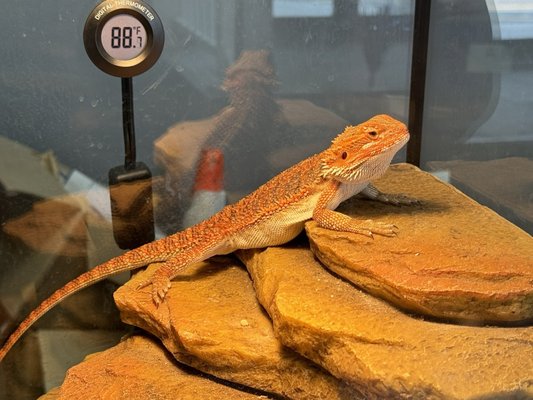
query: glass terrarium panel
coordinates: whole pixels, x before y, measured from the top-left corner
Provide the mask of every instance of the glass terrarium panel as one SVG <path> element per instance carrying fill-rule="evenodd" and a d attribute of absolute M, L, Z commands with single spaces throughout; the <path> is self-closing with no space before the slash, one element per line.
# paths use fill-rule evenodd
<path fill-rule="evenodd" d="M 424 114 L 421 158 L 423 167 L 432 171 L 530 233 L 533 229 L 532 189 L 533 161 L 532 103 L 533 61 L 531 54 L 533 43 L 533 10 L 531 1 L 482 1 L 462 2 L 432 2 L 427 67 L 428 74 Z"/>

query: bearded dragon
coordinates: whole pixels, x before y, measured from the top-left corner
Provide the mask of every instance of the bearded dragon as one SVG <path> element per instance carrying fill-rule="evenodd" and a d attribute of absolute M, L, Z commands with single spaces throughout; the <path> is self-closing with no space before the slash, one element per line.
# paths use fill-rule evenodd
<path fill-rule="evenodd" d="M 281 173 L 235 204 L 229 205 L 205 221 L 165 238 L 149 243 L 110 260 L 81 275 L 56 291 L 39 305 L 18 327 L 0 350 L 0 361 L 23 334 L 29 328 L 44 314 L 62 300 L 76 292 L 110 276 L 124 271 L 136 269 L 155 262 L 162 263 L 151 277 L 138 287 L 151 286 L 152 299 L 157 307 L 164 300 L 172 279 L 192 263 L 205 260 L 213 256 L 227 254 L 239 249 L 261 248 L 283 244 L 296 237 L 303 229 L 305 221 L 313 218 L 321 227 L 371 236 L 375 234 L 394 237 L 396 227 L 391 224 L 357 220 L 334 210 L 341 202 L 358 193 L 378 201 L 396 204 L 409 204 L 417 201 L 400 194 L 387 195 L 377 190 L 370 182 L 385 173 L 395 153 L 409 140 L 409 132 L 404 124 L 386 115 L 378 115 L 357 126 L 349 126 L 333 140 L 329 148 L 304 160 Z"/>

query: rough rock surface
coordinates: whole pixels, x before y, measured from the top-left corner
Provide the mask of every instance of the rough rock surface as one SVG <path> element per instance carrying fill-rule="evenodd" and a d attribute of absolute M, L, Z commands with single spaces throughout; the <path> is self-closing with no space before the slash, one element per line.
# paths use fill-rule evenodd
<path fill-rule="evenodd" d="M 85 361 L 70 369 L 64 382 L 59 389 L 55 389 L 40 398 L 41 400 L 64 399 L 72 400 L 81 399 L 119 400 L 172 399 L 194 400 L 201 399 L 236 399 L 240 400 L 267 399 L 266 396 L 256 395 L 243 392 L 186 371 L 177 364 L 161 345 L 154 340 L 143 336 L 132 336 L 111 349 L 89 356 Z"/>
<path fill-rule="evenodd" d="M 320 228 L 313 222 L 307 223 L 306 230 L 316 256 L 331 270 L 375 295 L 386 299 L 404 309 L 431 316 L 481 322 L 502 323 L 533 320 L 533 240 L 531 236 L 440 180 L 407 164 L 399 164 L 391 167 L 385 176 L 375 183 L 384 192 L 405 194 L 421 200 L 421 206 L 391 206 L 355 198 L 342 205 L 339 210 L 359 218 L 392 223 L 398 227 L 398 236 L 391 238 L 376 236 L 372 239 L 361 235 L 336 232 Z"/>
<path fill-rule="evenodd" d="M 315 259 L 309 249 L 288 247 L 243 251 L 239 253 L 252 276 L 259 300 L 272 318 L 276 334 L 284 344 L 319 364 L 339 378 L 350 383 L 370 399 L 414 398 L 419 399 L 527 398 L 533 397 L 533 327 L 509 328 L 460 326 L 430 322 L 410 317 L 383 301 L 371 296 L 332 276 Z"/>
<path fill-rule="evenodd" d="M 217 260 L 198 264 L 190 268 L 181 276 L 174 280 L 165 300 L 157 309 L 153 303 L 149 287 L 136 291 L 139 280 L 152 272 L 153 267 L 138 275 L 115 293 L 115 300 L 125 322 L 141 327 L 159 337 L 176 359 L 199 370 L 227 380 L 295 399 L 357 399 L 357 392 L 308 360 L 281 345 L 274 335 L 271 322 L 258 303 L 249 276 L 244 268 L 231 258 L 218 258 Z"/>

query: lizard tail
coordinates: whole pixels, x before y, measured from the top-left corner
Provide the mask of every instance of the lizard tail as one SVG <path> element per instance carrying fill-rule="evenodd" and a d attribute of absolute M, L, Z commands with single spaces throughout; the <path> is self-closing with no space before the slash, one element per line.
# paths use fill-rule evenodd
<path fill-rule="evenodd" d="M 0 363 L 9 351 L 26 331 L 39 319 L 48 311 L 64 299 L 81 290 L 95 283 L 118 273 L 139 268 L 152 262 L 163 261 L 166 256 L 149 258 L 145 255 L 150 254 L 149 247 L 159 243 L 156 241 L 112 259 L 84 273 L 54 292 L 51 296 L 46 299 L 26 317 L 9 337 L 0 350 Z"/>

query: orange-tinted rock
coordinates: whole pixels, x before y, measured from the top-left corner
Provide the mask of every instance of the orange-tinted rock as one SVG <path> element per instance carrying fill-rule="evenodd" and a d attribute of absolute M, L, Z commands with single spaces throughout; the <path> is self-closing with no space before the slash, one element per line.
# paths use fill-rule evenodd
<path fill-rule="evenodd" d="M 294 399 L 353 399 L 358 397 L 355 391 L 313 363 L 285 347 L 276 338 L 270 321 L 258 303 L 247 271 L 232 258 L 219 258 L 218 262 L 212 261 L 194 265 L 174 280 L 164 302 L 157 309 L 153 304 L 150 286 L 137 291 L 138 283 L 154 270 L 154 264 L 145 272 L 138 275 L 115 293 L 115 300 L 125 322 L 138 326 L 157 336 L 176 359 L 199 370 L 223 379 Z"/>
<path fill-rule="evenodd" d="M 269 397 L 246 393 L 213 381 L 189 371 L 183 369 L 162 346 L 153 339 L 141 336 L 134 336 L 125 340 L 116 346 L 106 351 L 88 356 L 85 361 L 70 369 L 61 387 L 53 390 L 39 399 L 43 400 L 80 399 L 120 400 L 171 399 L 195 400 L 210 399 L 236 399 L 240 400 L 265 399 Z"/>
<path fill-rule="evenodd" d="M 341 380 L 348 382 L 363 393 L 366 399 L 438 399 L 529 398 L 533 396 L 533 327 L 510 328 L 461 326 L 424 321 L 407 315 L 383 301 L 371 296 L 332 276 L 315 259 L 309 249 L 285 247 L 239 252 L 252 276 L 259 300 L 272 318 L 276 334 L 283 343 L 324 367 Z"/>
<path fill-rule="evenodd" d="M 421 200 L 421 205 L 399 207 L 355 198 L 341 206 L 339 211 L 358 218 L 393 223 L 398 227 L 398 236 L 390 238 L 376 235 L 373 240 L 362 235 L 337 232 L 320 228 L 313 222 L 307 223 L 306 229 L 314 253 L 328 268 L 375 295 L 386 299 L 399 307 L 421 314 L 438 317 L 481 322 L 506 323 L 533 319 L 533 238 L 492 211 L 480 205 L 451 186 L 410 165 L 402 164 L 391 167 L 385 176 L 375 183 L 383 192 L 402 193 Z"/>

